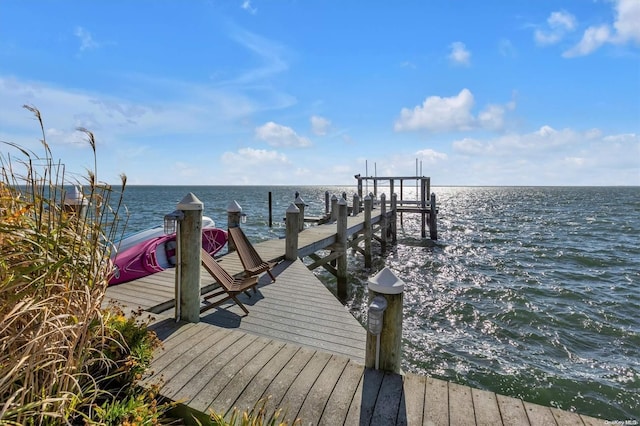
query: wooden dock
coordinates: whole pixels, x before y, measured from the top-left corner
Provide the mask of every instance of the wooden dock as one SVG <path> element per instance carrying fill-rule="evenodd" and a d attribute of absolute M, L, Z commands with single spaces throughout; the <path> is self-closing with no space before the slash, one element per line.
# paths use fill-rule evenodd
<path fill-rule="evenodd" d="M 157 352 L 145 383 L 158 383 L 161 396 L 180 402 L 179 409 L 184 417 L 205 420 L 209 411 L 230 415 L 234 408 L 245 410 L 264 398 L 268 414 L 282 407 L 288 420 L 299 418 L 302 425 L 602 425 L 604 421 L 432 378 L 410 374 L 400 375 L 365 368 L 363 364 L 366 336 L 366 330 L 300 260 L 281 262 L 274 270 L 277 280 L 273 283 L 265 276 L 261 277 L 257 294 L 239 296 L 251 313 L 246 316 L 236 304 L 223 305 L 202 314 L 199 323 L 176 322 L 173 318 L 174 291 L 174 270 L 169 270 L 141 279 L 108 288 L 107 298 L 116 300 L 128 309 L 140 309 L 155 313 L 156 321 L 150 326 L 164 342 L 164 348 Z M 335 223 L 308 228 L 299 234 L 299 255 L 306 256 L 336 244 Z M 270 240 L 254 245 L 263 258 L 273 260 L 284 259 L 285 240 Z M 231 274 L 243 272 L 235 252 L 218 259 Z M 201 288 L 205 293 L 216 286 L 211 277 L 202 269 Z M 362 218 L 349 218 L 348 227 L 350 234 L 362 229 Z"/>

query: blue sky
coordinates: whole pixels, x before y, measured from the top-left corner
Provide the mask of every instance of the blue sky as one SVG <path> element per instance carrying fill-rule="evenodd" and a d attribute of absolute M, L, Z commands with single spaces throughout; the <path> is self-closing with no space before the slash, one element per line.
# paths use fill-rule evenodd
<path fill-rule="evenodd" d="M 24 103 L 41 109 L 49 145 L 70 172 L 82 172 L 94 164 L 90 149 L 77 127 L 93 130 L 98 143 L 98 179 L 115 184 L 123 172 L 132 184 L 265 184 L 355 184 L 354 173 L 405 176 L 416 174 L 416 161 L 434 185 L 640 185 L 640 0 L 507 0 L 356 1 L 313 0 L 143 1 L 36 1 L 0 0 L 0 140 L 16 142 L 41 154 L 39 129 Z"/>

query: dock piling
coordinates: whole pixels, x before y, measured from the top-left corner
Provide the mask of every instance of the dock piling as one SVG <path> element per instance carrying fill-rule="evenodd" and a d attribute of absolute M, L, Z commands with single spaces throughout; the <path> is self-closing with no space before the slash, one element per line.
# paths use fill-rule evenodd
<path fill-rule="evenodd" d="M 81 219 L 85 219 L 87 211 L 89 202 L 84 195 L 81 186 L 74 185 L 69 191 L 67 191 L 63 201 L 63 207 L 64 211 L 74 214 Z"/>
<path fill-rule="evenodd" d="M 398 197 L 396 193 L 392 193 L 391 198 L 391 213 L 392 211 L 391 220 L 391 229 L 392 243 L 393 245 L 397 244 L 397 213 Z"/>
<path fill-rule="evenodd" d="M 372 206 L 373 202 L 372 197 L 368 195 L 364 199 L 364 244 L 365 248 L 364 252 L 365 262 L 365 268 L 371 268 L 372 264 L 372 238 L 373 234 L 372 223 Z"/>
<path fill-rule="evenodd" d="M 338 213 L 337 210 L 337 206 L 338 198 L 335 194 L 331 196 L 331 221 L 333 222 L 337 220 Z"/>
<path fill-rule="evenodd" d="M 357 193 L 353 195 L 353 199 L 352 216 L 357 216 L 360 212 L 360 198 L 358 194 Z"/>
<path fill-rule="evenodd" d="M 285 255 L 285 260 L 292 261 L 298 259 L 298 224 L 300 211 L 293 202 L 286 211 L 286 232 Z"/>
<path fill-rule="evenodd" d="M 176 276 L 176 285 L 179 281 L 180 319 L 193 323 L 198 323 L 200 318 L 200 275 L 202 236 L 202 220 L 203 204 L 193 193 L 189 193 L 177 204 L 177 210 L 184 212 L 184 218 L 178 222 L 179 248 L 181 254 L 179 272 Z"/>
<path fill-rule="evenodd" d="M 303 232 L 304 228 L 304 218 L 305 204 L 304 200 L 300 197 L 298 192 L 296 192 L 296 197 L 294 203 L 299 210 L 300 212 L 298 219 L 298 230 Z"/>
<path fill-rule="evenodd" d="M 389 221 L 386 212 L 386 196 L 384 192 L 380 196 L 380 236 L 381 250 L 383 254 L 387 248 L 388 236 L 388 225 Z"/>
<path fill-rule="evenodd" d="M 338 246 L 339 254 L 337 261 L 337 291 L 338 297 L 341 301 L 345 301 L 347 297 L 347 246 L 347 201 L 342 197 L 338 202 L 337 236 L 336 240 Z"/>
<path fill-rule="evenodd" d="M 242 215 L 242 207 L 237 203 L 234 199 L 227 207 L 227 229 L 240 226 Z M 235 246 L 230 238 L 227 243 L 228 247 L 228 252 L 232 252 L 236 250 Z"/>
<path fill-rule="evenodd" d="M 365 358 L 365 366 L 371 368 L 377 365 L 382 370 L 400 374 L 401 370 L 402 348 L 402 319 L 404 282 L 395 275 L 389 268 L 385 267 L 368 281 L 369 297 L 370 303 L 378 297 L 382 297 L 387 301 L 382 320 L 382 328 L 379 334 L 372 333 L 371 327 L 367 331 L 367 336 Z M 376 332 L 380 330 L 372 330 Z"/>
<path fill-rule="evenodd" d="M 327 216 L 330 212 L 330 195 L 329 191 L 325 191 L 325 214 L 327 214 Z"/>
<path fill-rule="evenodd" d="M 273 224 L 273 210 L 272 193 L 270 190 L 268 193 L 268 224 L 269 228 L 272 228 Z"/>
<path fill-rule="evenodd" d="M 429 216 L 430 220 L 429 223 L 430 237 L 433 241 L 438 239 L 437 234 L 437 219 L 436 198 L 436 194 L 432 192 L 430 200 L 430 212 Z"/>

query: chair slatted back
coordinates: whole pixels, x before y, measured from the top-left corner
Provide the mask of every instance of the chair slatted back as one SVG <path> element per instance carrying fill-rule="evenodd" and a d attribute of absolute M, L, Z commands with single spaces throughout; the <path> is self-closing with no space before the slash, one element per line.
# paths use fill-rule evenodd
<path fill-rule="evenodd" d="M 234 279 L 227 271 L 223 269 L 213 257 L 207 252 L 203 249 L 201 249 L 202 264 L 209 273 L 222 285 L 226 288 L 232 288 L 234 283 Z"/>
<path fill-rule="evenodd" d="M 248 239 L 240 227 L 229 228 L 229 233 L 238 252 L 239 256 L 244 268 L 250 271 L 258 268 L 262 268 L 267 264 L 262 259 Z"/>

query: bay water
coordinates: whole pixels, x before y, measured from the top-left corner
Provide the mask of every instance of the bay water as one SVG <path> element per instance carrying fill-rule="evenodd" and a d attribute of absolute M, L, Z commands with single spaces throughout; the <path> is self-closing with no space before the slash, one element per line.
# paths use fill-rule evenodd
<path fill-rule="evenodd" d="M 361 255 L 349 253 L 349 296 L 346 307 L 365 325 L 368 300 L 366 280 L 386 265 L 405 282 L 403 336 L 403 369 L 547 405 L 616 421 L 640 421 L 640 187 L 431 187 L 437 196 L 439 240 L 421 239 L 421 216 L 404 213 L 398 224 L 398 242 L 381 255 L 378 248 L 372 269 L 365 269 Z M 192 191 L 204 204 L 204 214 L 213 218 L 220 228 L 226 228 L 228 203 L 236 200 L 247 216 L 243 228 L 253 242 L 285 236 L 284 213 L 298 191 L 307 205 L 306 216 L 323 214 L 325 192 L 339 196 L 346 192 L 349 204 L 356 186 L 129 186 L 123 194 L 129 214 L 127 233 L 163 223 L 163 215 L 172 211 L 185 195 Z M 314 271 L 325 285 L 335 293 L 335 278 L 320 268 Z M 416 188 L 404 187 L 403 199 L 415 199 Z M 269 192 L 272 197 L 272 227 L 269 227 Z M 378 187 L 379 195 L 389 189 Z"/>

